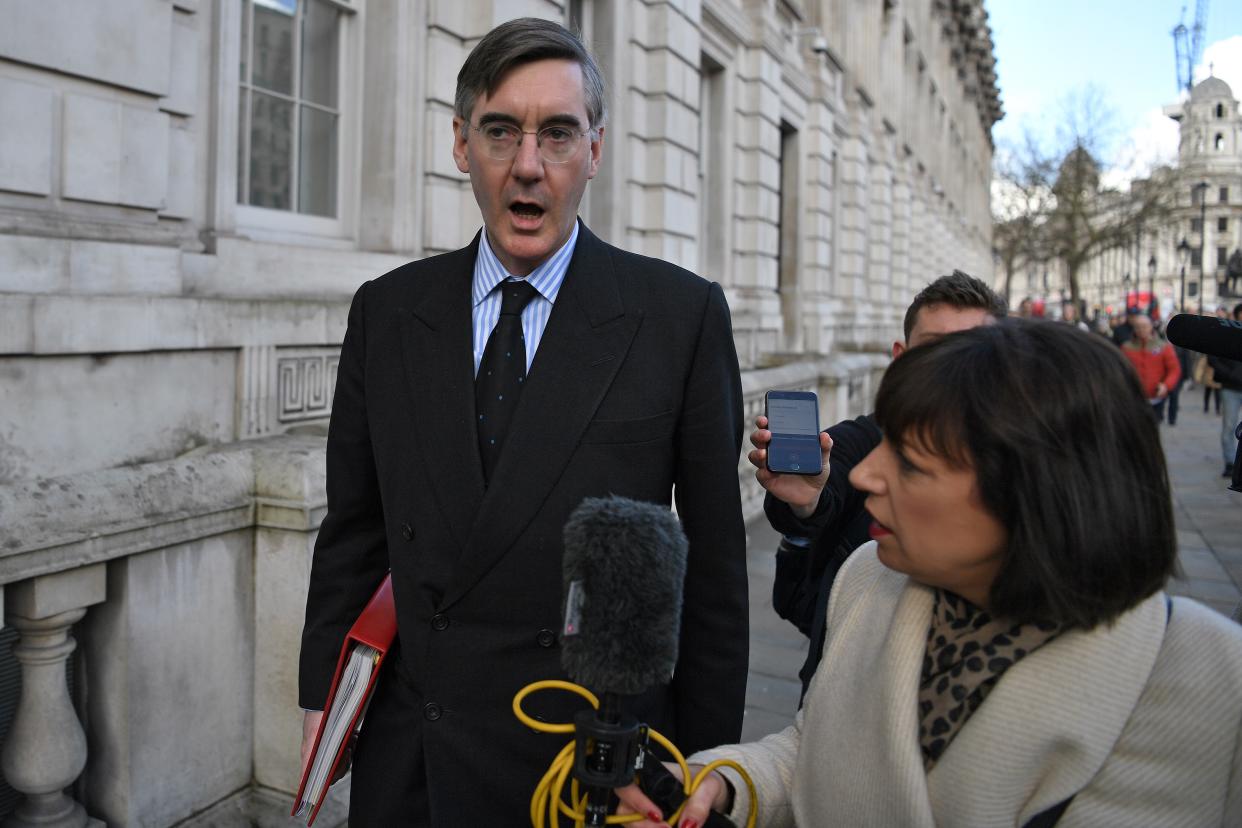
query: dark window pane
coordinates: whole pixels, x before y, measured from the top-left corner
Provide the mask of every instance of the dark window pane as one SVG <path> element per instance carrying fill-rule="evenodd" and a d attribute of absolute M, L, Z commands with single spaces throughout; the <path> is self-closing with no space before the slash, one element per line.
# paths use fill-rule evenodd
<path fill-rule="evenodd" d="M 1223 217 L 1218 219 L 1217 230 L 1222 233 L 1227 232 L 1228 226 L 1228 219 Z"/>
<path fill-rule="evenodd" d="M 242 88 L 239 92 L 237 171 L 237 201 L 243 204 L 247 203 L 248 189 L 246 185 L 248 172 L 246 138 L 249 131 L 247 127 L 247 117 L 249 109 L 249 90 Z"/>
<path fill-rule="evenodd" d="M 239 74 L 240 81 L 244 84 L 249 82 L 247 71 L 250 49 L 250 40 L 249 31 L 251 4 L 241 0 L 242 8 L 241 16 L 242 20 L 241 29 L 240 67 Z"/>
<path fill-rule="evenodd" d="M 289 95 L 293 94 L 294 26 L 296 0 L 254 0 L 254 26 L 253 85 Z"/>
<path fill-rule="evenodd" d="M 1217 266 L 1225 266 L 1227 262 L 1227 247 L 1217 247 Z"/>
<path fill-rule="evenodd" d="M 1190 230 L 1192 233 L 1196 233 L 1200 232 L 1202 225 L 1200 218 L 1193 218 L 1190 222 Z"/>
<path fill-rule="evenodd" d="M 1191 250 L 1191 265 L 1195 267 L 1199 267 L 1201 262 L 1200 250 L 1196 247 Z"/>
<path fill-rule="evenodd" d="M 337 116 L 303 105 L 301 115 L 299 165 L 299 212 L 329 217 L 336 217 L 337 144 Z"/>
<path fill-rule="evenodd" d="M 329 4 L 315 0 L 310 0 L 304 8 L 301 50 L 301 97 L 305 100 L 333 108 L 337 107 L 338 91 L 338 24 L 341 12 Z"/>
<path fill-rule="evenodd" d="M 293 104 L 256 91 L 251 94 L 253 99 L 250 148 L 250 170 L 249 203 L 253 205 L 286 210 L 291 209 Z"/>
<path fill-rule="evenodd" d="M 1228 203 L 1228 187 L 1220 187 L 1219 192 L 1219 199 L 1220 203 Z"/>

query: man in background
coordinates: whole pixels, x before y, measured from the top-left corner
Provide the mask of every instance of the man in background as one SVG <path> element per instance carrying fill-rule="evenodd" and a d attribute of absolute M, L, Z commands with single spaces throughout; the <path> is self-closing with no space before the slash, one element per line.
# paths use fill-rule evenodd
<path fill-rule="evenodd" d="M 836 424 L 820 435 L 824 471 L 817 477 L 772 473 L 766 469 L 766 450 L 771 437 L 765 417 L 760 417 L 750 440 L 755 447 L 748 456 L 765 491 L 765 512 L 771 525 L 784 536 L 779 547 L 773 591 L 773 609 L 810 638 L 809 653 L 799 673 L 804 694 L 820 658 L 829 591 L 838 570 L 852 551 L 869 539 L 870 516 L 863 507 L 866 495 L 851 486 L 848 479 L 850 472 L 883 438 L 871 414 Z M 955 269 L 951 275 L 940 277 L 923 289 L 909 306 L 904 319 L 904 341 L 892 342 L 892 358 L 898 359 L 905 351 L 957 331 L 991 323 L 1008 315 L 1005 302 L 981 281 Z"/>
<path fill-rule="evenodd" d="M 1163 420 L 1165 403 L 1170 392 L 1181 380 L 1181 369 L 1172 345 L 1155 334 L 1153 321 L 1144 314 L 1132 314 L 1131 319 L 1133 336 L 1121 345 L 1122 352 L 1134 367 L 1138 374 L 1143 391 L 1151 406 L 1153 415 L 1158 422 Z"/>
<path fill-rule="evenodd" d="M 1242 361 L 1216 356 L 1208 356 L 1208 362 L 1215 380 L 1219 385 L 1221 423 L 1221 444 L 1224 467 L 1223 477 L 1233 477 L 1238 442 L 1236 431 L 1242 411 Z M 1232 315 L 1235 322 L 1242 323 L 1242 302 L 1233 307 Z"/>

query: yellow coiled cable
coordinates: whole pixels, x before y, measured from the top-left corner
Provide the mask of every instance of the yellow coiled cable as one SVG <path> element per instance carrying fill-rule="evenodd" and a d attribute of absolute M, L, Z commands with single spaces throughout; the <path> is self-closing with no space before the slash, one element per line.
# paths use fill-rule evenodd
<path fill-rule="evenodd" d="M 531 821 L 533 828 L 558 828 L 561 814 L 573 820 L 575 828 L 585 827 L 585 794 L 580 794 L 577 779 L 570 780 L 570 803 L 563 800 L 566 781 L 572 771 L 575 755 L 575 741 L 571 740 L 557 755 L 535 789 L 531 801 Z M 576 729 L 573 723 L 549 723 L 532 719 L 522 710 L 522 703 L 526 697 L 540 690 L 555 689 L 575 693 L 589 702 L 595 710 L 599 708 L 598 698 L 586 688 L 568 681 L 550 679 L 530 683 L 514 696 L 512 707 L 515 716 L 524 724 L 534 730 L 546 733 L 573 733 Z M 718 767 L 731 767 L 743 778 L 750 795 L 750 806 L 746 828 L 754 828 L 757 816 L 757 794 L 752 780 L 742 767 L 732 760 L 722 759 L 708 764 L 688 784 L 683 781 L 683 789 L 687 797 L 697 789 L 708 775 Z M 689 768 L 682 753 L 665 737 L 653 728 L 647 734 L 672 755 L 681 769 L 683 780 L 690 780 Z M 641 814 L 611 815 L 606 818 L 608 825 L 634 822 L 644 818 Z M 671 815 L 666 815 L 667 824 L 675 825 L 684 807 L 684 803 Z"/>

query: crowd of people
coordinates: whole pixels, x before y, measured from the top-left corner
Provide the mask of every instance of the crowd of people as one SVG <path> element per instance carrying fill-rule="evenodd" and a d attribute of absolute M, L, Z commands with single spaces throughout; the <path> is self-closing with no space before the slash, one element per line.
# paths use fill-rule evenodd
<path fill-rule="evenodd" d="M 1214 412 L 1221 417 L 1221 447 L 1224 469 L 1221 477 L 1232 477 L 1237 445 L 1236 430 L 1242 410 L 1242 361 L 1198 353 L 1169 343 L 1163 336 L 1164 320 L 1154 305 L 1148 308 L 1132 307 L 1121 313 L 1111 314 L 1098 308 L 1090 325 L 1083 321 L 1074 302 L 1062 302 L 1059 320 L 1085 331 L 1092 331 L 1110 339 L 1118 346 L 1138 371 L 1156 420 L 1175 427 L 1179 414 L 1181 393 L 1199 386 L 1203 393 L 1203 411 L 1207 413 L 1214 401 Z M 1019 304 L 1017 315 L 1027 318 L 1040 318 L 1046 315 L 1046 307 L 1024 298 Z M 1231 308 L 1219 304 L 1214 311 L 1216 318 L 1242 322 L 1242 302 Z M 1207 310 L 1201 307 L 1196 312 L 1202 316 Z"/>

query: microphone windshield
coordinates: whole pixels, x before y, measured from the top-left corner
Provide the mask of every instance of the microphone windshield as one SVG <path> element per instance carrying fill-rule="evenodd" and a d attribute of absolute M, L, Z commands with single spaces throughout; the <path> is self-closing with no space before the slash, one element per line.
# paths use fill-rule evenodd
<path fill-rule="evenodd" d="M 688 544 L 677 517 L 666 507 L 615 497 L 584 499 L 564 526 L 562 666 L 573 680 L 599 693 L 634 695 L 668 681 L 676 664 Z"/>
<path fill-rule="evenodd" d="M 1169 341 L 1178 346 L 1204 354 L 1242 361 L 1242 323 L 1226 319 L 1190 314 L 1177 314 L 1170 319 L 1166 327 L 1166 335 Z"/>

